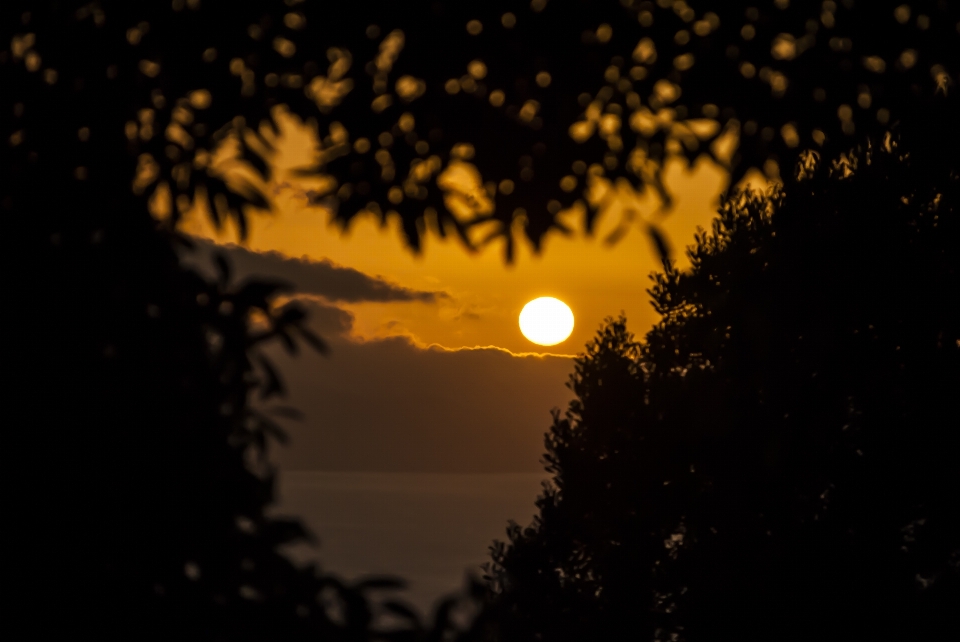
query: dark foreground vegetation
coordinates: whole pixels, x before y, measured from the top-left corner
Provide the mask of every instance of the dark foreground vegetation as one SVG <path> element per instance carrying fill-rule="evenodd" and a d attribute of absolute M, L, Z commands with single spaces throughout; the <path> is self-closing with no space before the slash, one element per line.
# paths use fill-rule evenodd
<path fill-rule="evenodd" d="M 238 3 L 224 0 L 36 1 L 0 5 L 0 205 L 5 225 L 9 396 L 5 437 L 5 626 L 43 639 L 242 640 L 500 639 L 957 639 L 957 454 L 958 326 L 957 239 L 959 31 L 955 2 L 835 2 L 610 2 Z M 322 349 L 297 308 L 275 304 L 281 285 L 255 282 L 208 281 L 177 263 L 177 218 L 196 204 L 244 229 L 249 207 L 268 208 L 269 130 L 279 104 L 318 124 L 322 147 L 307 173 L 336 179 L 314 199 L 346 222 L 360 210 L 401 215 L 407 242 L 417 247 L 424 217 L 436 214 L 470 245 L 469 228 L 493 220 L 510 253 L 517 219 L 536 242 L 599 176 L 667 193 L 659 177 L 665 157 L 707 154 L 738 178 L 751 166 L 783 177 L 782 192 L 730 195 L 715 230 L 698 241 L 690 274 L 673 271 L 666 238 L 649 226 L 666 266 L 651 292 L 664 321 L 635 344 L 620 319 L 607 325 L 579 362 L 572 384 L 579 399 L 548 433 L 548 461 L 557 483 L 541 500 L 541 521 L 495 550 L 489 586 L 445 603 L 431 623 L 399 604 L 370 599 L 391 581 L 346 586 L 317 568 L 296 569 L 277 550 L 309 536 L 296 524 L 267 518 L 275 478 L 264 453 L 283 431 L 250 401 L 282 392 L 279 377 L 258 352 L 265 341 Z M 473 162 L 484 189 L 459 193 L 470 211 L 452 211 L 437 169 Z M 209 151 L 232 142 L 252 175 L 233 185 L 209 166 Z M 469 625 L 454 614 L 480 609 Z"/>
<path fill-rule="evenodd" d="M 651 639 L 730 640 L 952 639 L 957 633 L 960 596 L 960 394 L 960 223 L 957 216 L 960 176 L 936 168 L 936 147 L 911 152 L 892 140 L 865 145 L 835 164 L 820 162 L 797 182 L 765 194 L 735 193 L 725 201 L 712 231 L 702 234 L 691 251 L 692 271 L 658 273 L 650 295 L 664 319 L 639 342 L 627 331 L 625 318 L 609 321 L 579 359 L 570 385 L 578 397 L 548 432 L 546 463 L 555 480 L 539 500 L 540 516 L 529 528 L 512 527 L 508 542 L 493 549 L 490 639 L 515 640 Z"/>

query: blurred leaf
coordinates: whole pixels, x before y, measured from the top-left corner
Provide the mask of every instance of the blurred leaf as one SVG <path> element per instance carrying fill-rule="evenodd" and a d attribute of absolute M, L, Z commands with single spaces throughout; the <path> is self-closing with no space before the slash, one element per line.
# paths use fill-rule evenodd
<path fill-rule="evenodd" d="M 267 378 L 266 385 L 261 387 L 260 398 L 265 399 L 278 394 L 284 394 L 285 389 L 281 379 L 270 361 L 264 355 L 257 355 L 257 359 Z"/>
<path fill-rule="evenodd" d="M 369 628 L 373 618 L 370 606 L 363 594 L 355 590 L 344 589 L 340 594 L 346 608 L 346 618 L 348 623 L 348 627 L 354 631 L 357 639 L 361 639 Z"/>
<path fill-rule="evenodd" d="M 272 113 L 261 122 L 266 124 L 270 129 L 274 137 L 278 137 L 281 135 L 281 131 L 277 122 Z M 261 137 L 262 141 L 269 146 L 271 150 L 275 149 L 265 138 Z"/>
<path fill-rule="evenodd" d="M 271 204 L 266 195 L 263 191 L 256 187 L 248 185 L 246 189 L 244 189 L 240 195 L 246 202 L 248 204 L 258 209 L 270 211 L 271 209 Z"/>
<path fill-rule="evenodd" d="M 305 319 L 307 315 L 303 308 L 297 302 L 293 302 L 286 305 L 280 312 L 277 319 L 277 325 L 282 326 L 294 325 L 297 324 Z"/>
<path fill-rule="evenodd" d="M 182 247 L 189 250 L 196 250 L 196 241 L 188 235 L 177 230 L 175 230 L 169 235 L 175 245 Z"/>
<path fill-rule="evenodd" d="M 621 221 L 616 228 L 605 237 L 603 241 L 605 245 L 610 246 L 616 245 L 628 232 L 630 228 L 628 221 Z"/>
<path fill-rule="evenodd" d="M 454 629 L 452 618 L 452 614 L 457 605 L 459 600 L 454 597 L 449 597 L 442 600 L 436 608 L 434 619 L 433 628 L 431 637 L 438 640 L 441 639 L 442 632 Z"/>
<path fill-rule="evenodd" d="M 250 201 L 247 195 L 235 192 L 226 186 L 225 189 L 221 194 L 227 205 L 227 209 L 231 217 L 233 217 L 238 227 L 241 241 L 245 241 L 247 229 L 246 214 L 243 207 Z"/>
<path fill-rule="evenodd" d="M 283 428 L 263 415 L 259 415 L 259 425 L 264 434 L 271 436 L 281 445 L 289 443 L 289 438 Z"/>
<path fill-rule="evenodd" d="M 387 601 L 383 603 L 383 607 L 394 614 L 407 619 L 415 623 L 419 626 L 419 614 L 410 607 L 402 603 L 393 601 Z"/>
<path fill-rule="evenodd" d="M 273 281 L 259 279 L 245 281 L 231 298 L 235 306 L 242 310 L 256 309 L 270 310 L 270 299 L 280 292 L 287 292 L 293 289 L 292 285 L 283 281 Z"/>
<path fill-rule="evenodd" d="M 298 353 L 298 346 L 289 333 L 288 329 L 284 327 L 281 327 L 277 329 L 275 334 L 280 338 L 286 349 L 289 354 L 294 355 Z"/>
<path fill-rule="evenodd" d="M 305 167 L 300 167 L 287 170 L 289 174 L 295 177 L 306 178 L 311 178 L 323 174 L 324 169 L 323 166 L 309 166 Z"/>
<path fill-rule="evenodd" d="M 300 324 L 295 327 L 304 340 L 318 353 L 323 355 L 327 355 L 331 352 L 329 346 L 325 341 L 302 324 Z"/>
<path fill-rule="evenodd" d="M 665 268 L 669 270 L 671 263 L 670 251 L 669 246 L 661 231 L 651 223 L 647 229 L 648 234 L 655 245 L 658 255 Z"/>
<path fill-rule="evenodd" d="M 474 246 L 477 249 L 483 248 L 495 240 L 500 238 L 506 235 L 506 229 L 499 227 L 490 231 L 478 240 Z"/>
<path fill-rule="evenodd" d="M 245 143 L 241 143 L 241 159 L 252 166 L 257 172 L 262 180 L 266 182 L 270 180 L 270 167 L 264 158 L 258 153 Z"/>
<path fill-rule="evenodd" d="M 236 222 L 238 227 L 238 235 L 241 240 L 246 240 L 248 235 L 249 230 L 247 218 L 241 209 L 237 208 Z"/>
<path fill-rule="evenodd" d="M 214 260 L 217 268 L 219 281 L 221 288 L 226 289 L 228 286 L 230 281 L 231 271 L 228 260 L 223 252 L 216 251 L 214 254 Z"/>

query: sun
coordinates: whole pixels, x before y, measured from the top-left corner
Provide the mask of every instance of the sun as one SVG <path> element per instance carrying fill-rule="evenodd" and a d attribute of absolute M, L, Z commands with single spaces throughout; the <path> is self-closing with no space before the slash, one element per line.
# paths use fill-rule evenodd
<path fill-rule="evenodd" d="M 540 345 L 549 346 L 560 343 L 569 337 L 574 327 L 574 316 L 569 306 L 554 297 L 541 297 L 526 303 L 519 316 L 520 329 L 524 336 L 532 342 Z"/>

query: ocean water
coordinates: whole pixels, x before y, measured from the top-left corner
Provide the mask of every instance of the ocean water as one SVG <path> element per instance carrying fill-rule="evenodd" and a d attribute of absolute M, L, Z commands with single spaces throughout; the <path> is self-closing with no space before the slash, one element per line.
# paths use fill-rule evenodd
<path fill-rule="evenodd" d="M 284 552 L 296 562 L 318 561 L 324 570 L 351 581 L 367 575 L 398 575 L 406 580 L 409 588 L 396 594 L 424 614 L 431 614 L 438 599 L 463 587 L 467 572 L 481 573 L 479 565 L 489 559 L 488 549 L 494 539 L 506 540 L 507 521 L 512 519 L 525 527 L 537 512 L 534 503 L 547 473 L 483 474 L 361 473 L 300 471 L 280 471 L 278 487 L 278 503 L 271 514 L 299 517 L 319 539 L 319 547 L 295 546 Z"/>

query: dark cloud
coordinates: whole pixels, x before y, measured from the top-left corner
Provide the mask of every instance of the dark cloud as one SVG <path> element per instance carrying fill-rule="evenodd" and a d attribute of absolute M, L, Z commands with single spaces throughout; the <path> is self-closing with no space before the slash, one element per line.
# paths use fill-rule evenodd
<path fill-rule="evenodd" d="M 283 401 L 303 411 L 304 421 L 285 423 L 291 437 L 290 445 L 275 450 L 274 458 L 284 470 L 306 470 L 406 472 L 541 472 L 540 459 L 544 451 L 544 434 L 551 424 L 550 410 L 555 407 L 565 409 L 573 394 L 564 385 L 574 365 L 569 357 L 517 355 L 493 347 L 464 350 L 424 349 L 401 337 L 362 342 L 327 334 L 333 352 L 327 358 L 305 352 L 292 359 L 278 350 L 269 353 L 288 386 L 289 397 Z"/>
<path fill-rule="evenodd" d="M 285 381 L 289 396 L 281 403 L 299 408 L 305 417 L 302 422 L 284 422 L 292 440 L 288 447 L 276 447 L 272 458 L 286 470 L 446 472 L 539 472 L 552 407 L 564 408 L 573 395 L 564 385 L 573 365 L 569 357 L 517 355 L 495 347 L 458 350 L 422 348 L 403 336 L 364 342 L 352 337 L 353 315 L 330 302 L 385 301 L 433 301 L 447 294 L 413 290 L 329 262 L 289 258 L 275 252 L 259 253 L 236 246 L 220 246 L 195 238 L 198 250 L 182 254 L 184 262 L 211 276 L 215 274 L 211 253 L 219 247 L 228 257 L 235 281 L 254 275 L 290 281 L 296 292 L 292 297 L 308 309 L 310 326 L 332 347 L 328 358 L 306 350 L 291 358 L 278 344 L 265 350 Z M 479 317 L 476 311 L 466 306 L 458 315 L 463 321 Z"/>
<path fill-rule="evenodd" d="M 267 277 L 289 282 L 297 292 L 321 296 L 330 301 L 355 302 L 401 302 L 418 301 L 430 303 L 443 298 L 449 298 L 446 293 L 411 289 L 392 283 L 380 277 L 373 277 L 351 268 L 337 265 L 325 259 L 317 261 L 306 258 L 290 258 L 278 252 L 257 252 L 232 244 L 220 246 L 204 239 L 193 238 L 197 250 L 186 250 L 181 253 L 181 261 L 209 276 L 216 274 L 212 261 L 212 254 L 217 249 L 227 256 L 236 281 L 252 276 Z"/>
<path fill-rule="evenodd" d="M 348 335 L 353 327 L 354 315 L 350 312 L 328 304 L 318 298 L 299 296 L 294 299 L 303 306 L 308 313 L 311 327 L 325 337 Z"/>

